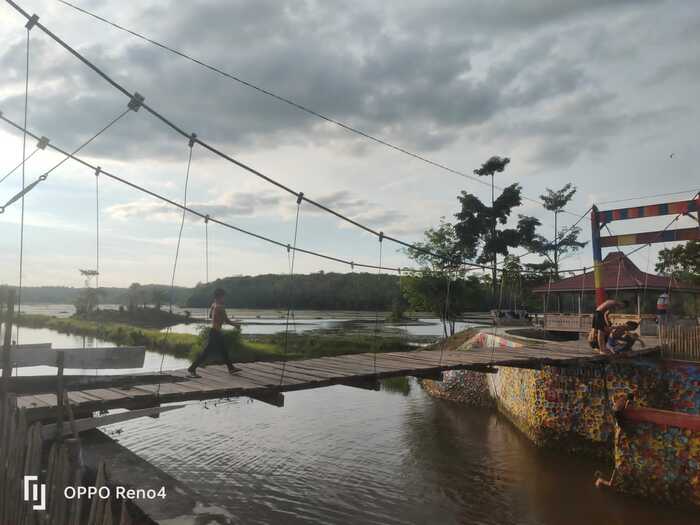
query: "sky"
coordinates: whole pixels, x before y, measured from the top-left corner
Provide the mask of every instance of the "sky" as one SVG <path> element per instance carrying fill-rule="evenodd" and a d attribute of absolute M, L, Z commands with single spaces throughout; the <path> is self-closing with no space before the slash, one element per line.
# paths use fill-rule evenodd
<path fill-rule="evenodd" d="M 466 174 L 495 154 L 511 157 L 511 163 L 495 182 L 501 187 L 518 182 L 529 199 L 570 182 L 579 190 L 559 222 L 570 225 L 593 204 L 660 193 L 682 192 L 671 196 L 600 205 L 601 209 L 691 198 L 700 188 L 700 177 L 693 161 L 699 134 L 700 12 L 695 1 L 449 0 L 378 2 L 364 0 L 148 1 L 130 3 L 76 0 L 76 4 L 312 109 Z M 177 125 L 270 177 L 377 230 L 413 242 L 443 217 L 453 220 L 461 190 L 489 201 L 489 187 L 384 147 L 232 81 L 51 0 L 19 0 L 19 4 L 59 36 Z M 123 185 L 100 177 L 100 211 L 96 213 L 96 183 L 93 171 L 68 160 L 25 197 L 23 285 L 83 285 L 79 270 L 96 268 L 97 220 L 99 215 L 100 286 L 170 282 L 182 213 Z M 36 28 L 30 32 L 28 128 L 68 151 L 77 147 L 127 107 L 127 99 Z M 197 146 L 193 147 L 187 201 L 194 209 L 289 244 L 294 234 L 295 197 Z M 143 110 L 129 113 L 79 154 L 90 162 L 179 202 L 183 201 L 189 148 L 187 141 Z M 286 250 L 209 223 L 208 278 L 289 271 Z M 375 265 L 381 255 L 378 239 L 304 203 L 301 210 L 297 246 Z M 25 20 L 4 1 L 0 5 L 0 112 L 22 123 L 27 54 Z M 187 217 L 174 282 L 188 287 L 207 279 L 205 225 L 201 219 Z M 19 276 L 20 202 L 0 214 L 0 283 L 17 284 Z M 0 177 L 22 161 L 22 135 L 0 122 Z M 351 271 L 348 266 L 301 254 L 296 258 L 296 272 Z M 27 185 L 63 157 L 41 150 L 25 164 Z M 611 223 L 614 234 L 662 229 L 672 217 Z M 528 200 L 515 212 L 540 218 L 544 235 L 551 235 L 554 217 L 536 202 Z M 384 242 L 381 262 L 390 266 L 411 265 L 399 246 Z M 20 170 L 0 184 L 0 201 L 4 202 L 22 188 Z M 590 245 L 561 263 L 565 269 L 592 265 Z M 632 256 L 641 269 L 653 268 L 659 243 Z M 582 220 L 582 240 L 590 239 L 590 222 Z M 681 218 L 673 227 L 693 226 L 690 218 Z"/>

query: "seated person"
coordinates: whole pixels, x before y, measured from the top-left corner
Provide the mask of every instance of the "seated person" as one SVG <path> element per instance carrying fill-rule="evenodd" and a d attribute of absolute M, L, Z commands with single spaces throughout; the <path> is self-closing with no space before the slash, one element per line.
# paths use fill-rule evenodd
<path fill-rule="evenodd" d="M 633 345 L 638 341 L 642 347 L 646 346 L 639 336 L 634 330 L 636 330 L 639 324 L 633 321 L 629 321 L 623 325 L 615 326 L 612 329 L 606 343 L 606 350 L 612 353 L 619 353 L 626 352 L 632 349 Z"/>

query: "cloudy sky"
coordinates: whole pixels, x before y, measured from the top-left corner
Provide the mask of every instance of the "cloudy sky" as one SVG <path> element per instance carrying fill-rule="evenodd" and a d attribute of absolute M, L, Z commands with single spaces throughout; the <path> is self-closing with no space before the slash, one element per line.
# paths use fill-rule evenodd
<path fill-rule="evenodd" d="M 700 188 L 696 165 L 700 68 L 700 11 L 695 1 L 449 0 L 378 2 L 361 0 L 149 1 L 131 3 L 77 0 L 77 4 L 322 113 L 468 174 L 494 153 L 513 159 L 497 184 L 520 183 L 530 198 L 573 181 L 579 191 L 563 223 L 573 221 L 593 203 L 657 193 L 688 191 L 668 198 L 681 200 Z M 128 88 L 143 94 L 148 103 L 182 127 L 275 179 L 366 224 L 407 240 L 419 240 L 424 229 L 457 212 L 457 194 L 464 189 L 486 199 L 490 189 L 352 134 L 50 0 L 21 0 L 19 4 Z M 67 161 L 26 198 L 24 284 L 82 284 L 78 269 L 95 267 L 95 179 L 91 171 Z M 34 28 L 30 45 L 29 128 L 63 148 L 74 149 L 126 107 L 126 98 Z M 179 229 L 179 213 L 146 196 L 106 179 L 101 181 L 101 285 L 169 281 Z M 292 242 L 295 198 L 197 146 L 193 152 L 188 201 L 201 211 L 284 242 Z M 181 202 L 188 154 L 188 142 L 144 111 L 129 114 L 82 152 L 85 158 L 125 178 Z M 210 277 L 287 271 L 286 251 L 210 224 Z M 302 206 L 298 246 L 361 262 L 377 263 L 378 240 L 308 206 Z M 24 107 L 26 22 L 4 1 L 0 6 L 0 112 L 21 123 Z M 186 286 L 205 280 L 204 225 L 199 219 L 186 221 L 176 282 Z M 18 282 L 19 205 L 0 215 L 0 282 Z M 0 123 L 0 177 L 21 161 L 21 135 Z M 297 260 L 298 271 L 348 271 L 348 267 L 302 255 Z M 61 158 L 41 151 L 26 164 L 28 183 Z M 614 233 L 664 228 L 669 219 L 613 223 Z M 519 212 L 536 215 L 550 233 L 553 219 L 537 204 L 527 201 Z M 0 201 L 5 202 L 22 184 L 17 172 L 0 185 Z M 394 265 L 408 264 L 395 245 L 384 244 L 384 263 Z M 569 268 L 591 265 L 590 248 L 562 263 Z M 634 260 L 644 269 L 663 245 L 639 251 Z M 583 222 L 585 240 L 590 237 L 588 222 Z M 686 217 L 678 225 L 692 225 Z"/>

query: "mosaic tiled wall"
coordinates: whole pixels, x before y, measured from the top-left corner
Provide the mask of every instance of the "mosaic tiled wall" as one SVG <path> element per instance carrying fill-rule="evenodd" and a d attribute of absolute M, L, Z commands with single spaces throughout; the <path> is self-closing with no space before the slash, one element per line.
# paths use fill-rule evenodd
<path fill-rule="evenodd" d="M 613 485 L 616 490 L 677 504 L 690 504 L 700 506 L 700 432 L 649 423 L 623 423 L 623 427 L 618 427 L 615 451 L 615 464 L 616 472 Z"/>
<path fill-rule="evenodd" d="M 499 407 L 523 432 L 540 445 L 555 444 L 564 448 L 587 451 L 612 457 L 614 424 L 612 413 L 613 402 L 620 397 L 632 394 L 636 405 L 700 414 L 700 366 L 696 365 L 641 360 L 637 361 L 622 361 L 602 367 L 569 368 L 545 367 L 541 370 L 529 370 L 501 367 L 496 375 L 483 375 L 471 372 L 453 372 L 446 374 L 443 383 L 428 382 L 427 389 L 436 396 L 471 404 L 484 404 L 481 390 L 486 385 Z M 507 344 L 503 338 L 482 332 L 460 349 L 468 351 L 471 346 Z"/>

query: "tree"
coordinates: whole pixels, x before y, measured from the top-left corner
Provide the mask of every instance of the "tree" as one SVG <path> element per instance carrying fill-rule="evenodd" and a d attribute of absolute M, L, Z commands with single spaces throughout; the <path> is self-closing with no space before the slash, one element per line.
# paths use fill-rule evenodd
<path fill-rule="evenodd" d="M 461 204 L 461 211 L 455 215 L 458 220 L 454 227 L 460 253 L 468 259 L 472 259 L 481 264 L 492 263 L 492 273 L 491 278 L 492 296 L 496 297 L 497 276 L 495 264 L 497 254 L 505 256 L 509 255 L 509 249 L 529 244 L 534 239 L 536 228 L 541 224 L 537 218 L 520 215 L 516 228 L 510 228 L 496 229 L 496 223 L 506 225 L 513 209 L 521 205 L 521 188 L 519 184 L 515 183 L 504 189 L 500 196 L 494 200 L 491 207 L 484 205 L 479 198 L 472 194 L 463 191 L 458 198 Z"/>
<path fill-rule="evenodd" d="M 137 309 L 138 305 L 142 302 L 143 298 L 143 291 L 139 283 L 133 283 L 129 286 L 128 299 L 128 308 L 129 312 L 133 313 Z"/>
<path fill-rule="evenodd" d="M 545 266 L 552 269 L 554 278 L 558 280 L 560 255 L 576 252 L 588 243 L 577 241 L 582 229 L 577 227 L 558 230 L 558 214 L 562 212 L 567 204 L 571 201 L 577 190 L 571 183 L 567 183 L 559 190 L 546 189 L 546 193 L 539 196 L 543 202 L 543 207 L 554 214 L 554 237 L 552 241 L 539 234 L 535 236 L 528 247 L 533 251 L 547 258 L 550 264 Z"/>
<path fill-rule="evenodd" d="M 511 160 L 507 157 L 491 156 L 486 162 L 482 164 L 480 168 L 473 170 L 473 173 L 478 176 L 491 176 L 491 204 L 492 210 L 495 206 L 495 190 L 494 179 L 495 173 L 502 173 Z M 492 258 L 492 292 L 495 292 L 496 278 L 497 254 L 495 250 L 491 252 Z M 496 233 L 496 215 L 491 217 L 491 237 L 495 239 Z"/>
<path fill-rule="evenodd" d="M 151 292 L 151 301 L 154 305 L 157 310 L 160 310 L 164 302 L 168 300 L 168 295 L 164 289 L 160 288 L 154 288 Z"/>
<path fill-rule="evenodd" d="M 425 242 L 416 243 L 414 247 L 407 249 L 407 255 L 420 265 L 420 269 L 409 273 L 401 278 L 401 292 L 413 310 L 429 311 L 439 316 L 442 323 L 445 337 L 454 334 L 456 317 L 469 308 L 478 309 L 483 297 L 480 284 L 477 278 L 464 279 L 465 271 L 460 242 L 453 225 L 445 221 L 443 216 L 438 227 L 425 230 Z"/>
<path fill-rule="evenodd" d="M 658 261 L 655 267 L 656 271 L 664 275 L 670 275 L 681 281 L 700 285 L 700 241 L 689 241 L 685 244 L 676 246 L 672 248 L 666 248 L 660 251 L 658 255 Z"/>

